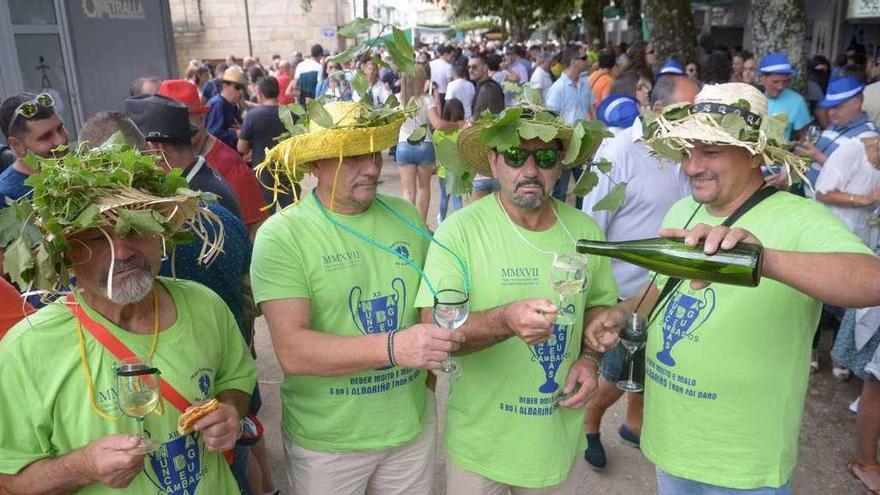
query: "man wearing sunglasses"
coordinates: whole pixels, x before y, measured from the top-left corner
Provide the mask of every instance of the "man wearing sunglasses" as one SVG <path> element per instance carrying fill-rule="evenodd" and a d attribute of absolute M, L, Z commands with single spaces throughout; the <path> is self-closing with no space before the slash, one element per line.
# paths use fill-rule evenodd
<path fill-rule="evenodd" d="M 231 67 L 224 72 L 221 78 L 222 86 L 221 92 L 210 99 L 206 104 L 209 109 L 206 121 L 206 128 L 208 132 L 216 137 L 233 149 L 236 149 L 238 137 L 242 120 L 238 105 L 242 97 L 242 92 L 246 84 L 245 74 L 239 69 Z"/>
<path fill-rule="evenodd" d="M 425 262 L 425 280 L 439 282 L 464 275 L 469 291 L 469 316 L 459 329 L 466 338 L 455 358 L 462 371 L 452 382 L 453 392 L 448 399 L 445 442 L 447 457 L 447 492 L 459 495 L 498 493 L 559 495 L 576 493 L 579 478 L 573 467 L 586 442 L 581 435 L 584 405 L 597 383 L 598 355 L 582 352 L 582 328 L 597 308 L 615 303 L 617 290 L 607 258 L 587 258 L 583 288 L 560 303 L 551 287 L 550 269 L 560 253 L 573 253 L 576 240 L 604 238 L 594 221 L 577 210 L 551 197 L 552 188 L 563 170 L 590 157 L 601 137 L 589 129 L 578 147 L 572 146 L 572 127 L 551 121 L 554 116 L 544 111 L 533 117 L 523 114 L 515 121 L 517 143 L 501 152 L 482 140 L 511 125 L 510 113 L 519 109 L 508 109 L 491 123 L 480 121 L 460 133 L 457 147 L 465 163 L 476 173 L 496 177 L 501 190 L 474 202 L 443 222 L 436 232 Z M 414 304 L 422 309 L 422 322 L 431 322 L 435 297 L 424 282 Z M 527 128 L 543 138 L 519 139 Z M 563 159 L 568 149 L 578 149 L 577 156 Z"/>
<path fill-rule="evenodd" d="M 55 103 L 51 95 L 44 93 L 37 95 L 30 93 L 22 93 L 5 99 L 0 107 L 0 126 L 9 146 L 17 154 L 18 160 L 0 174 L 0 209 L 6 206 L 5 198 L 15 200 L 30 193 L 31 188 L 23 183 L 32 172 L 22 160 L 29 151 L 41 157 L 49 157 L 53 155 L 52 150 L 59 146 L 68 144 L 69 135 L 60 116 L 54 110 Z"/>

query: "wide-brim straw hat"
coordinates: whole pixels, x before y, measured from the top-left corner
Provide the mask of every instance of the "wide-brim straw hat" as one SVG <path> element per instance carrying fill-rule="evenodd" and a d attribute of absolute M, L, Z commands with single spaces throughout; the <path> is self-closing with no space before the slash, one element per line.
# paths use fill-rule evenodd
<path fill-rule="evenodd" d="M 324 128 L 312 120 L 307 133 L 295 135 L 286 139 L 267 151 L 263 162 L 256 167 L 258 179 L 264 170 L 272 177 L 269 184 L 262 183 L 263 187 L 276 192 L 285 192 L 288 188 L 293 189 L 292 184 L 300 181 L 305 173 L 310 171 L 309 163 L 326 159 L 337 159 L 341 165 L 343 158 L 376 153 L 394 146 L 398 141 L 399 131 L 406 118 L 405 112 L 396 115 L 388 122 L 381 125 L 368 126 L 357 122 L 357 118 L 366 110 L 363 104 L 345 101 L 327 103 L 324 108 L 331 116 L 334 126 L 330 128 Z"/>
<path fill-rule="evenodd" d="M 790 174 L 795 173 L 805 180 L 805 173 L 808 166 L 805 160 L 788 151 L 790 144 L 784 137 L 785 119 L 767 115 L 767 99 L 756 87 L 745 83 L 726 83 L 706 86 L 697 94 L 693 105 L 675 105 L 668 107 L 660 114 L 646 117 L 646 128 L 650 134 L 647 143 L 657 155 L 673 160 L 678 161 L 694 147 L 694 142 L 700 142 L 735 146 L 743 148 L 753 155 L 760 155 L 766 165 L 779 164 L 784 165 Z"/>
<path fill-rule="evenodd" d="M 482 131 L 492 126 L 493 121 L 477 121 L 471 126 L 463 130 L 458 137 L 458 150 L 465 164 L 476 173 L 486 176 L 491 177 L 492 173 L 489 163 L 489 153 L 494 149 L 481 136 Z M 593 142 L 593 146 L 582 146 L 576 158 L 569 163 L 562 162 L 563 169 L 575 168 L 583 165 L 595 152 L 602 140 L 598 137 Z M 547 122 L 546 125 L 553 125 L 556 129 L 555 136 L 549 142 L 558 139 L 562 144 L 563 152 L 568 151 L 575 130 L 570 126 Z"/>
<path fill-rule="evenodd" d="M 242 69 L 234 67 L 230 67 L 225 70 L 222 75 L 220 81 L 234 84 L 247 85 L 246 75 Z"/>

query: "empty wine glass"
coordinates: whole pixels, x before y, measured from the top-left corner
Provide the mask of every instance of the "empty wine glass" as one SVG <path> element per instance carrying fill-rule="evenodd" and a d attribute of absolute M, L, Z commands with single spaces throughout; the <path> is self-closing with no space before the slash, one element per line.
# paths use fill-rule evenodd
<path fill-rule="evenodd" d="M 813 124 L 808 127 L 805 136 L 805 141 L 815 145 L 819 139 L 821 135 L 821 130 L 819 126 Z"/>
<path fill-rule="evenodd" d="M 121 360 L 116 367 L 117 387 L 117 402 L 122 413 L 136 419 L 139 428 L 140 444 L 135 448 L 136 452 L 146 454 L 157 449 L 160 445 L 145 435 L 143 423 L 144 417 L 154 411 L 158 405 L 160 399 L 159 370 L 153 367 L 148 359 L 135 356 Z"/>
<path fill-rule="evenodd" d="M 440 280 L 434 299 L 434 306 L 432 312 L 434 321 L 439 327 L 451 330 L 455 330 L 463 325 L 469 316 L 469 295 L 463 280 L 456 277 L 448 277 Z M 434 370 L 435 374 L 442 374 L 456 376 L 461 374 L 461 367 L 459 363 L 451 358 L 447 358 L 440 367 Z"/>
<path fill-rule="evenodd" d="M 617 385 L 619 389 L 631 392 L 639 392 L 644 389 L 643 385 L 633 380 L 634 354 L 645 345 L 647 337 L 645 321 L 640 317 L 638 313 L 631 313 L 628 317 L 625 325 L 620 335 L 620 341 L 626 351 L 627 358 L 629 362 L 629 379 L 618 381 Z"/>
<path fill-rule="evenodd" d="M 555 323 L 562 325 L 569 325 L 575 323 L 575 315 L 566 311 L 566 300 L 571 296 L 581 291 L 586 283 L 586 256 L 574 252 L 569 253 L 556 253 L 550 269 L 550 282 L 558 300 L 558 312 Z"/>

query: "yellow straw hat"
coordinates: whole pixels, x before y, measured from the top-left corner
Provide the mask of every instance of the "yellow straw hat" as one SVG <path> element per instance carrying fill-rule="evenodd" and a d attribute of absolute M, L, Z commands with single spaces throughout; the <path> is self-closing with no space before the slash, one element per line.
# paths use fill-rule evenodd
<path fill-rule="evenodd" d="M 518 108 L 514 107 L 490 118 L 482 117 L 471 126 L 463 130 L 458 137 L 458 150 L 466 165 L 479 174 L 486 176 L 493 176 L 488 161 L 489 152 L 497 148 L 487 139 L 486 131 L 494 127 L 511 125 L 518 126 L 515 130 L 520 139 L 538 138 L 545 142 L 550 142 L 557 139 L 562 143 L 563 152 L 567 152 L 572 144 L 572 139 L 575 135 L 575 128 L 564 124 L 559 119 L 551 120 L 542 120 L 536 116 L 542 113 L 548 116 L 553 115 L 541 109 L 537 112 L 530 108 Z M 603 138 L 608 135 L 603 127 L 593 127 L 589 123 L 579 122 L 584 128 L 583 132 L 579 132 L 577 137 L 580 141 L 577 155 L 571 159 L 563 159 L 562 164 L 564 170 L 581 166 L 595 153 Z M 534 136 L 526 128 L 537 129 Z"/>
<path fill-rule="evenodd" d="M 324 107 L 332 119 L 333 128 L 325 128 L 310 119 L 308 133 L 295 135 L 286 139 L 267 151 L 265 160 L 256 167 L 258 179 L 264 170 L 268 172 L 272 179 L 272 184 L 261 184 L 276 194 L 286 191 L 287 186 L 300 181 L 305 173 L 309 171 L 307 164 L 323 159 L 336 158 L 342 163 L 343 158 L 370 154 L 387 149 L 396 144 L 398 140 L 399 130 L 408 115 L 404 112 L 393 113 L 386 122 L 378 125 L 369 125 L 357 122 L 359 117 L 368 110 L 363 104 L 344 101 L 327 103 Z"/>

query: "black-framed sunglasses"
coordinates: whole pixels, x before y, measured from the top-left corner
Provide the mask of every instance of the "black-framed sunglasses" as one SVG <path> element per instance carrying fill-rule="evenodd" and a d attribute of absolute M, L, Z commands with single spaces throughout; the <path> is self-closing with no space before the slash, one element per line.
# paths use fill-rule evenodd
<path fill-rule="evenodd" d="M 33 118 L 38 113 L 40 108 L 54 108 L 55 102 L 52 96 L 48 93 L 41 93 L 34 98 L 23 102 L 16 108 L 10 121 L 8 131 L 11 135 L 11 129 L 16 119 L 19 115 L 29 120 Z"/>
<path fill-rule="evenodd" d="M 505 163 L 512 168 L 517 168 L 522 167 L 530 156 L 533 156 L 537 166 L 542 169 L 551 169 L 559 164 L 561 152 L 555 148 L 541 148 L 532 150 L 528 150 L 520 147 L 512 147 L 500 153 L 503 155 Z"/>

